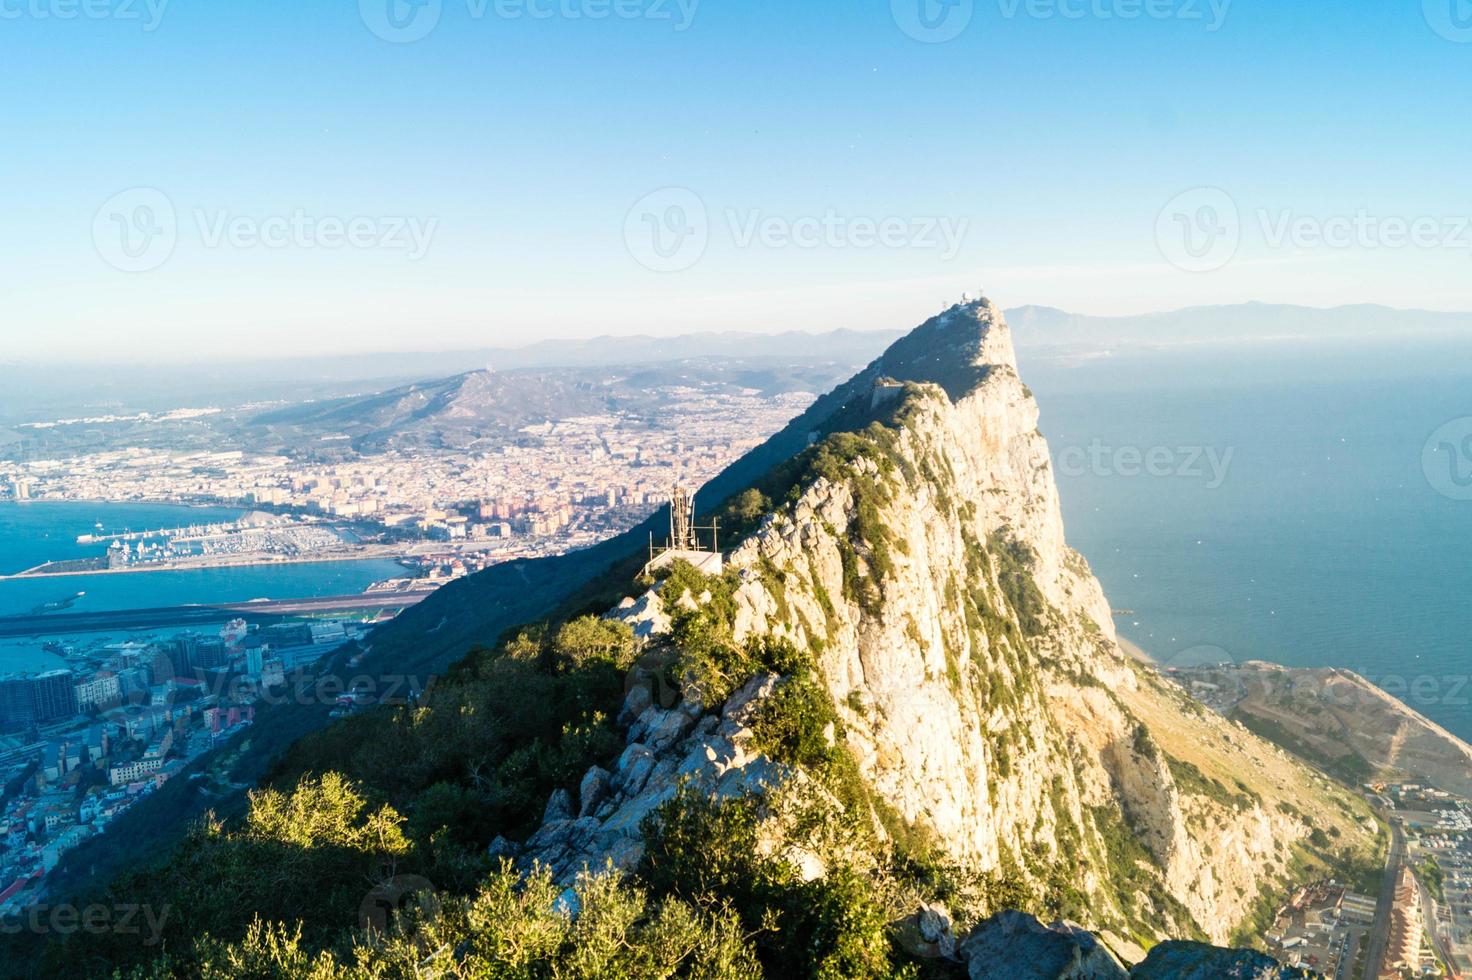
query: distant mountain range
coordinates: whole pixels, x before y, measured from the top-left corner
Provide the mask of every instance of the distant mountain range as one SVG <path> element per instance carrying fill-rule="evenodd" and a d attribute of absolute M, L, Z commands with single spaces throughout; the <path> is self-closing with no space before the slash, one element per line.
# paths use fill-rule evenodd
<path fill-rule="evenodd" d="M 250 358 L 226 364 L 181 365 L 63 366 L 0 363 L 0 386 L 8 395 L 0 409 L 0 423 L 61 417 L 272 401 L 289 402 L 376 393 L 413 382 L 451 377 L 484 368 L 499 371 L 663 366 L 702 361 L 706 370 L 729 361 L 731 373 L 810 369 L 838 380 L 874 358 L 899 336 L 899 332 L 839 330 L 822 333 L 715 332 L 669 337 L 636 336 L 544 341 L 520 348 L 488 348 L 444 352 L 351 354 L 289 359 Z M 1020 349 L 1085 355 L 1129 347 L 1227 344 L 1289 340 L 1374 342 L 1383 339 L 1472 337 L 1472 313 L 1442 313 L 1366 305 L 1325 308 L 1249 303 L 1119 317 L 1088 316 L 1038 305 L 1007 310 Z"/>
<path fill-rule="evenodd" d="M 1248 303 L 1239 305 L 1194 307 L 1168 312 L 1115 317 L 1087 316 L 1041 306 L 1026 306 L 1006 311 L 1020 347 L 1093 350 L 1127 346 L 1166 346 L 1279 341 L 1372 341 L 1394 337 L 1447 337 L 1462 334 L 1472 337 L 1472 314 L 1398 309 L 1374 305 L 1353 305 L 1328 309 L 1288 305 Z"/>

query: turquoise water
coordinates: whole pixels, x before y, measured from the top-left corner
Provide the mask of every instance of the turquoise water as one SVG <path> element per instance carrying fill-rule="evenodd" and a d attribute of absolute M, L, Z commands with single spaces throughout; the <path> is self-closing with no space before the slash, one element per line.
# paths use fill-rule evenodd
<path fill-rule="evenodd" d="M 1161 659 L 1198 657 L 1202 646 L 1226 660 L 1266 659 L 1294 666 L 1342 666 L 1357 670 L 1466 739 L 1472 734 L 1472 502 L 1444 495 L 1443 464 L 1472 474 L 1472 442 L 1460 446 L 1458 459 L 1440 458 L 1429 478 L 1422 457 L 1429 437 L 1450 420 L 1472 416 L 1472 345 L 1342 349 L 1273 348 L 1114 358 L 1065 369 L 1042 362 L 1022 368 L 1043 409 L 1041 426 L 1053 450 L 1070 542 L 1090 560 L 1115 608 L 1133 611 L 1116 619 L 1121 633 Z M 1204 452 L 1196 467 L 1186 465 L 1197 446 L 1229 461 L 1218 485 Z M 1124 448 L 1161 450 L 1152 476 Z"/>
<path fill-rule="evenodd" d="M 245 601 L 258 598 L 282 599 L 359 593 L 374 581 L 404 575 L 404 570 L 392 561 L 373 560 L 102 575 L 86 575 L 0 581 L 0 615 L 25 614 L 45 603 L 60 600 L 83 591 L 87 594 L 72 607 L 73 612 Z M 105 546 L 76 544 L 77 536 L 94 532 L 97 522 L 109 530 L 147 529 L 232 520 L 240 516 L 240 510 L 137 504 L 104 504 L 38 501 L 0 504 L 0 573 L 13 573 L 49 560 L 84 557 L 105 553 Z"/>

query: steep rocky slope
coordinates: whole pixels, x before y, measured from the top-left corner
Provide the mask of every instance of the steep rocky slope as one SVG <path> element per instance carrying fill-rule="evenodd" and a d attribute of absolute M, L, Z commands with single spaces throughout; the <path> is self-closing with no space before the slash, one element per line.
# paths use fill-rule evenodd
<path fill-rule="evenodd" d="M 1038 894 L 1066 882 L 1068 915 L 1141 941 L 1196 934 L 1223 943 L 1294 876 L 1316 866 L 1373 864 L 1377 830 L 1363 804 L 1241 728 L 1206 712 L 1119 652 L 1105 596 L 1082 558 L 1066 546 L 1047 445 L 1037 428 L 1038 408 L 1017 374 L 1009 331 L 999 312 L 984 300 L 952 309 L 913 332 L 829 399 L 830 418 L 811 435 L 817 447 L 762 488 L 785 496 L 731 554 L 727 576 L 735 640 L 778 638 L 816 654 L 817 672 L 838 713 L 830 740 L 840 740 L 874 795 L 873 821 L 885 836 L 924 839 L 967 868 L 1018 877 Z M 548 822 L 522 855 L 568 875 L 610 857 L 627 869 L 639 861 L 641 822 L 684 781 L 724 794 L 782 786 L 791 772 L 763 756 L 749 729 L 752 703 L 781 689 L 779 677 L 763 675 L 711 714 L 688 683 L 681 703 L 660 704 L 653 686 L 634 686 L 625 708 L 629 747 L 611 773 L 589 772 L 581 801 L 553 799 Z M 667 614 L 712 597 L 651 594 L 613 613 L 638 625 L 654 649 L 670 643 Z"/>
<path fill-rule="evenodd" d="M 954 308 L 916 330 L 704 490 L 735 546 L 721 574 L 704 576 L 686 561 L 642 572 L 641 542 L 617 540 L 576 557 L 501 567 L 446 591 L 374 638 L 353 669 L 403 672 L 460 660 L 417 698 L 352 715 L 295 743 L 237 821 L 205 821 L 167 859 L 114 882 L 106 899 L 171 909 L 157 952 L 102 934 L 31 952 L 38 976 L 87 975 L 137 964 L 150 976 L 303 975 L 378 979 L 390 976 L 756 977 L 981 978 L 1171 976 L 1292 976 L 1267 960 L 1178 941 L 1253 939 L 1287 883 L 1378 867 L 1379 830 L 1361 802 L 1120 652 L 1101 588 L 1064 539 L 1049 455 L 1000 314 L 983 301 Z M 434 902 L 404 900 L 433 888 Z"/>

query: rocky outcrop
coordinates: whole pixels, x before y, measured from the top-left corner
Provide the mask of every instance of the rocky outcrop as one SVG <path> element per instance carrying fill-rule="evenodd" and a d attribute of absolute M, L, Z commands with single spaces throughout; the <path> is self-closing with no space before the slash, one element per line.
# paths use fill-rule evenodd
<path fill-rule="evenodd" d="M 1045 926 L 1035 918 L 1016 911 L 1006 911 L 981 924 L 961 946 L 961 955 L 967 963 L 969 980 L 1127 980 L 1129 974 L 1113 955 L 1084 929 L 1067 923 Z"/>
<path fill-rule="evenodd" d="M 728 574 L 736 577 L 733 629 L 737 642 L 775 635 L 817 655 L 818 673 L 840 715 L 844 741 L 868 787 L 903 824 L 921 830 L 956 862 L 979 873 L 1015 873 L 1039 895 L 1066 885 L 1077 907 L 1067 914 L 1145 941 L 1192 934 L 1223 942 L 1267 891 L 1284 884 L 1295 845 L 1315 826 L 1338 835 L 1340 847 L 1363 846 L 1365 808 L 1224 719 L 1211 717 L 1120 651 L 1103 591 L 1082 558 L 1067 547 L 1048 448 L 1037 428 L 1039 409 L 1017 374 L 1009 330 L 985 300 L 957 307 L 922 326 L 826 401 L 836 410 L 811 441 L 822 446 L 779 507 L 729 555 Z M 641 854 L 640 823 L 686 781 L 711 793 L 762 791 L 791 774 L 753 750 L 748 711 L 780 683 L 775 676 L 756 677 L 714 713 L 662 686 L 660 665 L 640 662 L 619 720 L 628 728 L 628 747 L 608 773 L 589 772 L 578 799 L 550 801 L 547 822 L 521 853 L 568 880 L 585 866 L 632 868 Z M 609 613 L 656 647 L 672 627 L 671 612 L 710 601 L 710 594 L 667 596 L 650 589 Z M 1082 932 L 1013 922 L 993 925 L 1066 954 L 1059 969 L 1107 969 Z M 922 914 L 914 923 L 923 944 L 945 947 L 947 931 Z M 992 949 L 992 939 L 972 936 L 970 949 Z"/>
<path fill-rule="evenodd" d="M 1286 967 L 1270 957 L 1254 951 L 1222 949 L 1198 943 L 1180 942 L 1165 942 L 1152 949 L 1147 959 L 1131 973 L 1132 980 L 1314 980 L 1322 975 L 1303 968 Z"/>
<path fill-rule="evenodd" d="M 1093 935 L 1077 926 L 1063 922 L 1046 926 L 1034 917 L 1008 910 L 980 924 L 959 947 L 971 980 L 1317 980 L 1322 975 L 1300 968 L 1287 967 L 1260 952 L 1220 948 L 1199 943 L 1170 941 L 1159 944 L 1131 971 Z"/>
<path fill-rule="evenodd" d="M 1259 783 L 1255 760 L 1234 760 L 1230 776 L 1179 784 L 1178 743 L 1227 739 L 1224 722 L 1197 717 L 1119 648 L 1104 593 L 1082 557 L 1067 547 L 1048 448 L 1037 427 L 1038 406 L 1017 375 L 1009 329 L 985 300 L 953 308 L 906 337 L 853 384 L 848 404 L 895 404 L 877 430 L 860 419 L 843 451 L 841 470 L 830 465 L 733 552 L 728 563 L 741 574 L 736 623 L 738 637 L 773 633 L 821 651 L 821 668 L 865 777 L 908 823 L 928 829 L 959 861 L 987 872 L 1015 866 L 1039 884 L 1063 871 L 1086 897 L 1098 922 L 1117 922 L 1146 939 L 1200 932 L 1220 942 L 1281 879 L 1309 823 L 1288 815 L 1314 809 L 1347 835 L 1364 833 L 1343 813 L 1359 805 L 1347 796 L 1280 807 L 1269 789 L 1237 788 Z M 892 387 L 890 378 L 907 383 L 903 400 L 879 399 L 862 390 Z M 1150 887 L 1120 882 L 1121 870 L 1136 870 L 1148 858 Z"/>
<path fill-rule="evenodd" d="M 559 883 L 570 886 L 586 870 L 597 874 L 610 866 L 624 873 L 635 869 L 644 852 L 641 828 L 646 818 L 675 796 L 681 786 L 722 798 L 763 792 L 783 779 L 784 769 L 753 749 L 750 719 L 758 704 L 776 690 L 780 679 L 773 675 L 756 676 L 731 696 L 717 714 L 707 714 L 703 706 L 688 700 L 668 710 L 651 703 L 647 686 L 632 686 L 625 705 L 645 705 L 627 731 L 627 746 L 610 772 L 594 766 L 582 779 L 577 802 L 565 790 L 554 791 L 548 803 L 543 825 L 518 852 L 519 862 L 526 871 L 537 865 L 548 868 Z M 505 842 L 496 843 L 504 855 Z"/>

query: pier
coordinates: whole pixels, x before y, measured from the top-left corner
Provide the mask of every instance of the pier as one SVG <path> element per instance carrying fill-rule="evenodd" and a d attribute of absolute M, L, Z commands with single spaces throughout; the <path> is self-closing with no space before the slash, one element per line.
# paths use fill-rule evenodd
<path fill-rule="evenodd" d="M 253 513 L 238 521 L 136 531 L 106 532 L 79 535 L 76 540 L 77 544 L 84 545 L 151 540 L 162 538 L 182 542 L 196 542 L 208 539 L 223 537 L 247 531 L 277 527 L 306 526 L 320 522 L 314 520 L 277 518 L 262 520 L 258 513 Z"/>

